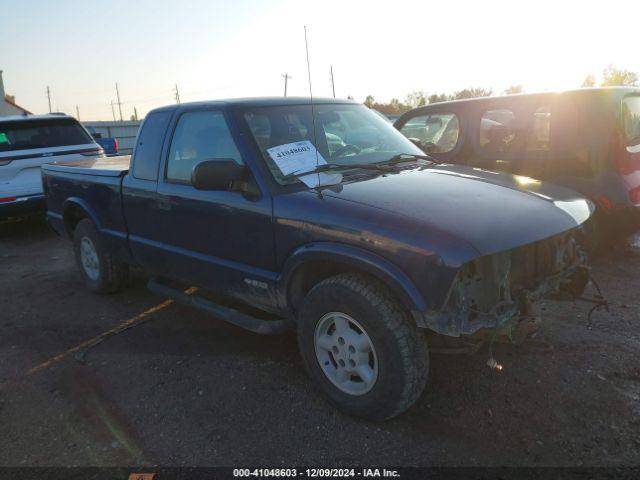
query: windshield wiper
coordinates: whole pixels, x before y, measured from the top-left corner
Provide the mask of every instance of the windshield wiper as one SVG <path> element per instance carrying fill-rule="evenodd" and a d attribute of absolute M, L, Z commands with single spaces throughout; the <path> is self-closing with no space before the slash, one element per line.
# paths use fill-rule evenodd
<path fill-rule="evenodd" d="M 334 170 L 357 169 L 366 169 L 387 172 L 391 170 L 384 165 L 376 164 L 360 163 L 346 164 L 328 163 L 319 165 L 314 169 L 310 171 L 290 173 L 282 178 L 286 180 L 290 178 L 297 177 L 329 171 Z"/>
<path fill-rule="evenodd" d="M 430 156 L 425 154 L 418 154 L 400 153 L 390 158 L 389 160 L 376 163 L 379 165 L 391 165 L 395 164 L 402 163 L 413 160 L 425 160 L 436 164 L 439 162 Z"/>

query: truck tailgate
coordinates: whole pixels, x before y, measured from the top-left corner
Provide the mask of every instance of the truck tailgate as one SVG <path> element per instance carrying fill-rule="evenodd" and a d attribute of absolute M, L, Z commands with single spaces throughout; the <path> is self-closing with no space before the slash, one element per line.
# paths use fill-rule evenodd
<path fill-rule="evenodd" d="M 95 176 L 120 177 L 128 172 L 130 163 L 130 155 L 125 156 L 103 157 L 78 160 L 53 162 L 42 166 L 43 170 L 53 170 L 57 172 L 62 172 L 76 174 L 85 174 Z"/>

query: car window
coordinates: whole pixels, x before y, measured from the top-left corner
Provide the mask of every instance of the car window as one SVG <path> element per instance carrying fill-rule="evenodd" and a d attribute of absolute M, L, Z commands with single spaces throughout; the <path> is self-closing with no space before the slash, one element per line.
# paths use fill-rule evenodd
<path fill-rule="evenodd" d="M 438 113 L 421 115 L 411 118 L 400 130 L 406 137 L 418 140 L 423 150 L 428 153 L 446 153 L 452 151 L 455 147 L 458 141 L 459 135 L 459 121 L 457 115 L 450 113 Z"/>
<path fill-rule="evenodd" d="M 133 156 L 133 176 L 139 179 L 152 180 L 157 180 L 158 176 L 158 169 L 164 135 L 170 119 L 172 112 L 155 112 L 148 115 L 144 121 L 140 132 L 137 138 Z"/>
<path fill-rule="evenodd" d="M 192 169 L 197 164 L 205 160 L 224 159 L 231 159 L 240 164 L 244 164 L 234 142 L 223 114 L 217 111 L 198 111 L 196 112 L 187 112 L 180 117 L 173 136 L 168 159 L 166 175 L 167 180 L 183 183 L 190 183 Z"/>
<path fill-rule="evenodd" d="M 624 99 L 622 107 L 623 111 L 623 121 L 625 138 L 628 143 L 640 143 L 640 96 L 629 96 Z"/>
<path fill-rule="evenodd" d="M 505 109 L 484 111 L 480 121 L 480 145 L 481 149 L 490 154 L 497 154 L 510 153 L 513 149 L 516 137 L 516 132 L 515 125 L 516 119 L 515 115 L 511 110 Z"/>
<path fill-rule="evenodd" d="M 527 137 L 527 151 L 532 152 L 549 151 L 550 147 L 550 137 L 551 115 L 550 106 L 546 105 L 537 108 L 532 117 Z"/>
<path fill-rule="evenodd" d="M 61 118 L 0 122 L 0 152 L 53 147 L 94 144 L 93 140 L 74 118 Z"/>

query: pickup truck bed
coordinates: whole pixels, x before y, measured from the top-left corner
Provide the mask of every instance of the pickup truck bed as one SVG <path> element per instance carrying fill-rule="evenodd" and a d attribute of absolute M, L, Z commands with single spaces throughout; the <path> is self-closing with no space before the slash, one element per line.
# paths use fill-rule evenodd
<path fill-rule="evenodd" d="M 49 222 L 56 221 L 70 233 L 73 224 L 79 216 L 89 216 L 98 229 L 102 231 L 105 243 L 120 257 L 127 260 L 130 258 L 127 245 L 126 224 L 123 214 L 122 191 L 122 180 L 129 170 L 130 156 L 95 158 L 77 161 L 63 161 L 42 165 L 44 177 L 55 172 L 55 188 L 49 188 L 48 182 L 42 182 L 47 200 Z M 63 218 L 64 211 L 68 216 Z"/>

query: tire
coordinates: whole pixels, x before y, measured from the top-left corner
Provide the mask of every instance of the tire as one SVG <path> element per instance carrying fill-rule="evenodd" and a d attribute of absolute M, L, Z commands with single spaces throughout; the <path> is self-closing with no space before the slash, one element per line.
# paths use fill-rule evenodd
<path fill-rule="evenodd" d="M 377 421 L 391 418 L 407 410 L 421 395 L 426 385 L 429 361 L 426 341 L 408 312 L 389 292 L 384 285 L 375 279 L 356 274 L 341 274 L 320 282 L 307 295 L 303 301 L 298 316 L 298 342 L 306 370 L 329 400 L 340 410 L 351 415 Z M 366 339 L 370 344 L 370 351 L 362 347 Z M 365 374 L 354 373 L 354 364 L 359 371 Z M 343 327 L 346 321 L 348 328 Z"/>
<path fill-rule="evenodd" d="M 86 218 L 78 223 L 74 231 L 73 242 L 76 262 L 86 287 L 91 291 L 98 293 L 113 293 L 121 289 L 126 279 L 128 269 L 125 263 L 116 261 L 111 253 L 105 247 L 91 220 Z"/>

